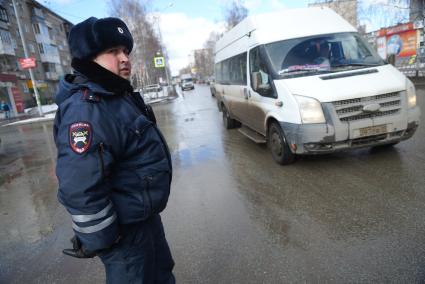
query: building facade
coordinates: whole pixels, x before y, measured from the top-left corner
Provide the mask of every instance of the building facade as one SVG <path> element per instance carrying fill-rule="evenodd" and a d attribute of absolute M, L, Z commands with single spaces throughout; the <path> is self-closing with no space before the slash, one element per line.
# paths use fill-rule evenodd
<path fill-rule="evenodd" d="M 424 11 L 425 5 L 423 4 L 425 4 L 423 0 L 410 0 L 410 10 L 409 17 L 412 22 L 419 20 L 423 20 L 425 16 L 425 9 Z"/>
<path fill-rule="evenodd" d="M 14 114 L 23 112 L 25 108 L 36 106 L 33 87 L 28 70 L 22 68 L 19 63 L 19 59 L 25 58 L 24 49 L 22 44 L 21 35 L 25 38 L 28 56 L 35 59 L 36 66 L 33 70 L 36 85 L 42 105 L 52 102 L 61 77 L 65 74 L 71 72 L 71 59 L 67 39 L 72 23 L 63 18 L 34 0 L 15 0 L 17 11 L 20 19 L 23 36 L 19 31 L 16 14 L 11 0 L 0 0 L 0 100 L 7 102 L 11 107 Z"/>

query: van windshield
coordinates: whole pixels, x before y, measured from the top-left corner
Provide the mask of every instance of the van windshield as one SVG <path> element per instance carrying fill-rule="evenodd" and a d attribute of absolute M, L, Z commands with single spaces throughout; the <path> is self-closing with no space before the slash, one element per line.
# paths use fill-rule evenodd
<path fill-rule="evenodd" d="M 336 34 L 332 34 L 293 39 L 276 42 L 265 45 L 266 49 L 275 72 L 281 78 L 306 76 L 324 73 L 343 71 L 360 68 L 383 65 L 385 63 L 369 45 L 356 33 L 340 33 Z"/>
<path fill-rule="evenodd" d="M 182 79 L 183 84 L 184 83 L 191 82 L 193 81 L 192 78 L 184 78 L 186 79 Z"/>

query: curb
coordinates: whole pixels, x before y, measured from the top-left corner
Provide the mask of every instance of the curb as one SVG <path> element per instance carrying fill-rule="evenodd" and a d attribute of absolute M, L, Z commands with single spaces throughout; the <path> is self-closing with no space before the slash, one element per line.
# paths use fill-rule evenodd
<path fill-rule="evenodd" d="M 47 117 L 39 117 L 26 119 L 13 122 L 1 125 L 0 126 L 1 127 L 14 126 L 18 125 L 31 124 L 41 122 L 51 121 L 54 120 L 55 116 L 51 116 Z M 145 103 L 150 104 L 157 104 L 166 101 L 170 101 L 174 100 L 178 98 L 178 96 L 170 96 L 159 99 L 156 99 Z"/>
<path fill-rule="evenodd" d="M 54 120 L 55 117 L 54 116 L 52 117 L 44 117 L 40 118 L 40 117 L 23 120 L 21 120 L 14 122 L 2 125 L 1 127 L 14 126 L 18 125 L 31 124 L 41 122 L 51 121 Z"/>
<path fill-rule="evenodd" d="M 160 103 L 166 101 L 170 101 L 174 100 L 178 98 L 178 96 L 171 96 L 167 97 L 159 99 L 155 99 L 150 101 L 146 101 L 147 104 L 155 104 Z"/>

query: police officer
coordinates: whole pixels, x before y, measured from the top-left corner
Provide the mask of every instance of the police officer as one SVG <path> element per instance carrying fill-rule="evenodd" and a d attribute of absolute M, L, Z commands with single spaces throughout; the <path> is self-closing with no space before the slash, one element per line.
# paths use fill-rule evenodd
<path fill-rule="evenodd" d="M 56 115 L 54 127 L 54 137 L 58 152 L 56 173 L 59 181 L 58 199 L 71 215 L 73 228 L 75 235 L 72 239 L 73 248 L 63 250 L 65 254 L 79 258 L 100 257 L 105 266 L 107 283 L 176 283 L 172 271 L 174 264 L 165 236 L 159 213 L 165 209 L 169 197 L 172 169 L 170 154 L 164 138 L 158 128 L 151 108 L 145 104 L 138 93 L 134 93 L 129 81 L 131 69 L 129 54 L 133 47 L 133 38 L 124 22 L 116 18 L 105 18 L 99 19 L 92 17 L 72 27 L 69 36 L 69 44 L 72 57 L 72 66 L 75 72 L 67 75 L 61 80 L 56 102 L 59 107 Z"/>

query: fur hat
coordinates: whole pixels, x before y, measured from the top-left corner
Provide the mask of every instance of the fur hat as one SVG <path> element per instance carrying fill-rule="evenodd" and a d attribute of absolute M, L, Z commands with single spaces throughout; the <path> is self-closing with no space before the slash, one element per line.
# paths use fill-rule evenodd
<path fill-rule="evenodd" d="M 84 60 L 90 60 L 106 49 L 122 45 L 124 46 L 131 52 L 133 45 L 133 38 L 126 24 L 121 20 L 117 18 L 111 18 L 113 17 L 99 19 L 94 17 L 91 17 L 71 28 L 68 40 L 72 57 Z"/>

